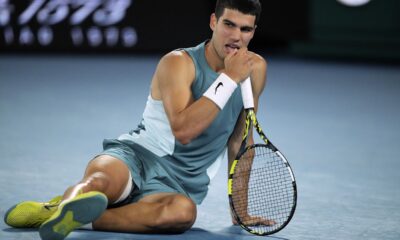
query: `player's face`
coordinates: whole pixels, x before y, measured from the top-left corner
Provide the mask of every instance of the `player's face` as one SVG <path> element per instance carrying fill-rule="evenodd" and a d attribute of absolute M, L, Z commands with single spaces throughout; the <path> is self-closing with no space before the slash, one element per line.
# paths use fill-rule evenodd
<path fill-rule="evenodd" d="M 219 57 L 223 59 L 231 52 L 235 50 L 243 47 L 247 47 L 251 39 L 253 38 L 256 26 L 255 25 L 255 16 L 242 13 L 236 10 L 229 9 L 225 9 L 223 15 L 217 20 L 215 14 L 211 15 L 210 26 L 213 31 L 213 35 L 211 41 Z"/>

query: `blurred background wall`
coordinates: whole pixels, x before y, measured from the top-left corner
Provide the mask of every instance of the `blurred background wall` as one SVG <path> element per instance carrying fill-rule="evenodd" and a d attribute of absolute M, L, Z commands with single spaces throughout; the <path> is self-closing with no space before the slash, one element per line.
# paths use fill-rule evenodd
<path fill-rule="evenodd" d="M 76 53 L 89 52 L 102 53 L 107 52 L 130 53 L 165 52 L 175 48 L 192 46 L 210 37 L 211 32 L 208 25 L 210 15 L 213 11 L 215 0 L 58 0 L 0 0 L 0 52 L 47 52 Z M 302 56 L 314 56 L 384 60 L 400 60 L 400 1 L 396 0 L 269 0 L 261 0 L 263 7 L 263 13 L 251 48 L 260 51 L 273 51 Z"/>

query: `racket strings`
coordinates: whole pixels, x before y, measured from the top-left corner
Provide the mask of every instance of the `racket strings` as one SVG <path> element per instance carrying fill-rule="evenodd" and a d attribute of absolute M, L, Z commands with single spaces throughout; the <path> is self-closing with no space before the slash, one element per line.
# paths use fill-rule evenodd
<path fill-rule="evenodd" d="M 294 191 L 291 177 L 286 164 L 280 157 L 280 156 L 264 145 L 259 145 L 246 151 L 239 160 L 232 181 L 232 199 L 235 211 L 241 222 L 249 228 L 258 232 L 271 232 L 281 227 L 289 219 L 294 202 Z M 271 225 L 271 220 L 275 223 Z"/>

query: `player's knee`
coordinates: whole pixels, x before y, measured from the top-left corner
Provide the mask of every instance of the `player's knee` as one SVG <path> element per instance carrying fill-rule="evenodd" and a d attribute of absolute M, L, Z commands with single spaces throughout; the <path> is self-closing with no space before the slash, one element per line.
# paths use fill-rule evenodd
<path fill-rule="evenodd" d="M 193 201 L 183 196 L 175 196 L 173 200 L 164 206 L 163 213 L 156 223 L 158 227 L 167 229 L 170 232 L 181 233 L 186 231 L 190 229 L 193 225 L 196 219 L 196 206 Z"/>
<path fill-rule="evenodd" d="M 180 207 L 180 212 L 178 209 L 178 213 L 175 220 L 180 223 L 183 228 L 184 232 L 185 231 L 191 228 L 191 227 L 194 223 L 196 219 L 196 211 L 197 213 L 196 206 L 191 199 L 190 201 L 190 199 L 183 197 L 179 197 L 181 198 L 175 199 L 175 205 Z"/>
<path fill-rule="evenodd" d="M 95 172 L 87 176 L 82 180 L 82 184 L 84 184 L 83 190 L 85 191 L 85 192 L 94 190 L 98 191 L 105 192 L 109 185 L 110 181 L 108 176 L 102 172 L 98 171 L 100 172 Z"/>

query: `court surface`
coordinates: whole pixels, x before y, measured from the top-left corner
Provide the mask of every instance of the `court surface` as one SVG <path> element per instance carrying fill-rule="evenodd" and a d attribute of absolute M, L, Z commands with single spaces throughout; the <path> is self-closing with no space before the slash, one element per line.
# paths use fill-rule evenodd
<path fill-rule="evenodd" d="M 298 206 L 294 217 L 289 225 L 282 231 L 264 239 L 349 239 L 353 240 L 376 239 L 400 239 L 400 144 L 400 67 L 395 65 L 308 60 L 276 56 L 269 56 L 268 83 L 260 101 L 259 118 L 265 132 L 291 162 L 298 183 Z M 134 56 L 47 56 L 1 55 L 0 60 L 0 215 L 2 219 L 9 206 L 24 200 L 46 201 L 80 179 L 88 160 L 101 151 L 101 143 L 104 138 L 115 138 L 135 127 L 140 120 L 149 88 L 149 82 L 160 55 Z M 101 240 L 132 239 L 230 239 L 263 239 L 251 235 L 231 225 L 226 190 L 226 168 L 224 164 L 210 186 L 209 194 L 203 204 L 198 207 L 198 218 L 192 230 L 180 235 L 149 235 L 102 232 L 87 230 L 74 231 L 68 239 L 96 239 Z M 11 229 L 0 220 L 0 239 L 40 239 L 37 231 L 29 229 Z"/>

